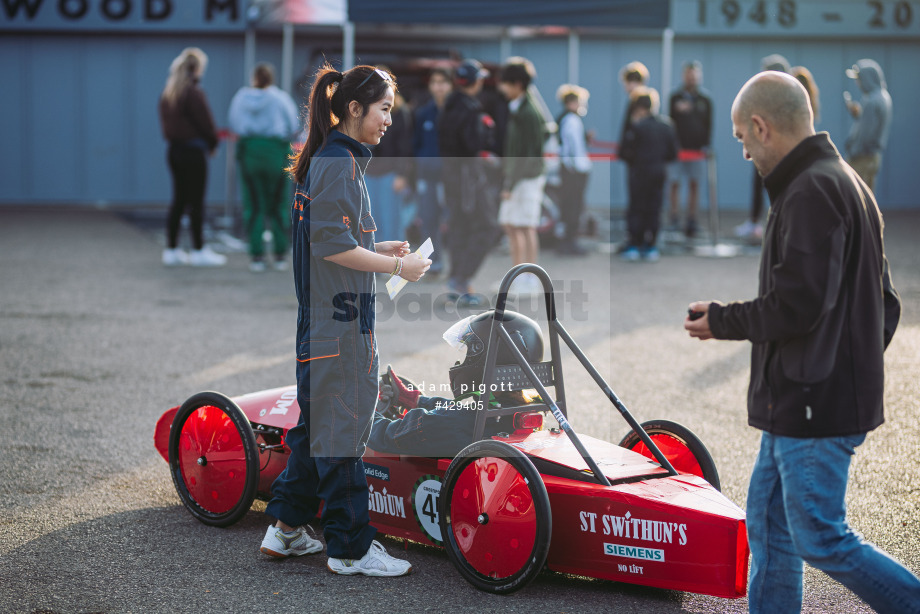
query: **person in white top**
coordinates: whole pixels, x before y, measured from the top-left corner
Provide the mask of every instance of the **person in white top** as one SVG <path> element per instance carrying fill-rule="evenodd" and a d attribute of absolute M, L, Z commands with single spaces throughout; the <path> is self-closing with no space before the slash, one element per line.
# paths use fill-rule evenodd
<path fill-rule="evenodd" d="M 242 87 L 232 99 L 228 113 L 229 127 L 239 137 L 236 152 L 242 191 L 244 225 L 249 239 L 250 268 L 254 273 L 266 270 L 264 241 L 265 219 L 269 224 L 272 236 L 273 266 L 276 270 L 286 270 L 290 230 L 288 205 L 290 201 L 292 185 L 285 171 L 291 151 L 291 140 L 302 128 L 296 105 L 288 93 L 274 85 L 274 70 L 270 63 L 260 63 L 253 70 L 251 87 Z"/>
<path fill-rule="evenodd" d="M 577 85 L 563 84 L 557 91 L 557 98 L 562 102 L 564 109 L 558 120 L 560 147 L 559 155 L 561 188 L 560 207 L 560 214 L 564 229 L 564 234 L 558 248 L 559 255 L 583 256 L 586 252 L 577 242 L 581 225 L 581 217 L 585 207 L 585 193 L 592 166 L 587 150 L 589 138 L 582 119 L 587 112 L 588 90 Z"/>

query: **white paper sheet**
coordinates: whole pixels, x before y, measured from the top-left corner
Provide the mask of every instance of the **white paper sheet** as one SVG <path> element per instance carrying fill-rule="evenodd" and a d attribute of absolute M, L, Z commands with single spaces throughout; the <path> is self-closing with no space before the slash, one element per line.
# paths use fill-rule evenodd
<path fill-rule="evenodd" d="M 393 299 L 402 289 L 408 282 L 407 280 L 396 276 L 392 276 L 386 283 L 386 287 L 390 298 Z M 415 252 L 424 258 L 428 258 L 433 252 L 433 246 L 430 236 Z"/>

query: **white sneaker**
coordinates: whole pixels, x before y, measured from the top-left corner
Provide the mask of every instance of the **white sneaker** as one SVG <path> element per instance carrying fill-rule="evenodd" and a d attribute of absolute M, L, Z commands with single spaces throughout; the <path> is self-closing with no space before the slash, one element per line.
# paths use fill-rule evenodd
<path fill-rule="evenodd" d="M 524 296 L 530 296 L 544 293 L 542 283 L 538 277 L 531 273 L 525 273 L 514 280 L 508 294 Z"/>
<path fill-rule="evenodd" d="M 758 224 L 749 220 L 735 227 L 734 231 L 735 237 L 746 239 L 759 239 L 762 235 L 762 227 Z"/>
<path fill-rule="evenodd" d="M 600 241 L 597 245 L 597 252 L 604 254 L 614 254 L 617 250 L 617 245 L 613 242 Z"/>
<path fill-rule="evenodd" d="M 214 252 L 210 247 L 206 245 L 202 249 L 190 251 L 189 260 L 189 265 L 199 267 L 215 267 L 224 266 L 227 260 L 226 256 Z"/>
<path fill-rule="evenodd" d="M 180 248 L 168 248 L 163 250 L 162 257 L 162 262 L 164 266 L 171 267 L 187 265 L 189 262 L 189 257 L 187 253 Z"/>
<path fill-rule="evenodd" d="M 542 281 L 536 275 L 532 275 L 530 278 L 529 284 L 532 294 L 537 295 L 543 295 L 545 291 Z"/>
<path fill-rule="evenodd" d="M 521 294 L 530 295 L 538 295 L 543 293 L 543 285 L 539 278 L 533 274 L 527 274 L 523 276 L 522 283 Z"/>
<path fill-rule="evenodd" d="M 286 259 L 281 259 L 276 259 L 273 264 L 274 271 L 282 272 L 288 270 L 288 265 Z"/>
<path fill-rule="evenodd" d="M 254 260 L 250 262 L 249 268 L 251 272 L 257 273 L 266 272 L 266 263 L 262 260 Z"/>
<path fill-rule="evenodd" d="M 260 551 L 267 555 L 282 558 L 290 556 L 299 556 L 316 553 L 322 551 L 323 547 L 322 543 L 309 535 L 306 527 L 302 526 L 291 532 L 285 532 L 274 526 L 269 526 L 261 545 Z"/>
<path fill-rule="evenodd" d="M 397 559 L 388 554 L 382 545 L 375 540 L 365 555 L 360 559 L 340 559 L 329 557 L 327 564 L 328 569 L 334 573 L 342 575 L 355 575 L 360 574 L 368 576 L 391 577 L 406 575 L 411 572 L 412 566 L 408 561 Z"/>

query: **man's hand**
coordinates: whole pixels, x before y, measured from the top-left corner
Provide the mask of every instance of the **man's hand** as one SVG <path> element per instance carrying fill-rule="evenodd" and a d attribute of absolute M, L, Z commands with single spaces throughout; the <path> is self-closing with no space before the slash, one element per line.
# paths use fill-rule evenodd
<path fill-rule="evenodd" d="M 849 112 L 853 118 L 857 119 L 861 116 L 862 110 L 862 105 L 858 102 L 847 102 L 846 105 Z"/>
<path fill-rule="evenodd" d="M 690 312 L 695 313 L 702 313 L 703 315 L 694 319 L 688 314 L 684 322 L 684 327 L 689 333 L 691 337 L 703 340 L 713 339 L 714 338 L 709 326 L 708 313 L 710 302 L 694 302 L 689 305 Z"/>
<path fill-rule="evenodd" d="M 408 385 L 392 371 L 392 367 L 388 364 L 386 373 L 379 378 L 378 398 L 381 402 L 377 404 L 377 409 L 389 420 L 401 419 L 409 409 L 416 408 L 422 392 Z"/>

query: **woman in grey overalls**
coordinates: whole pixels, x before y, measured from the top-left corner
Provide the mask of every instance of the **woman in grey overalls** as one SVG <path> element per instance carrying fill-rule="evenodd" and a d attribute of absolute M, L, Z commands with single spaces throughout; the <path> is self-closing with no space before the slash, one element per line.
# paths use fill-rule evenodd
<path fill-rule="evenodd" d="M 425 273 L 431 261 L 410 253 L 405 241 L 375 242 L 375 226 L 363 177 L 372 154 L 364 144 L 378 144 L 390 123 L 396 85 L 389 73 L 371 66 L 358 66 L 342 74 L 326 65 L 316 75 L 310 98 L 307 142 L 291 169 L 297 184 L 292 211 L 295 290 L 299 301 L 297 341 L 297 389 L 301 416 L 297 425 L 288 431 L 285 443 L 292 450 L 285 471 L 275 480 L 266 513 L 278 520 L 267 532 L 260 551 L 278 557 L 319 552 L 323 545 L 309 535 L 305 527 L 323 504 L 322 521 L 330 570 L 336 573 L 393 576 L 408 574 L 412 565 L 389 556 L 374 538 L 377 530 L 369 525 L 368 490 L 362 461 L 376 399 L 378 358 L 374 330 L 375 273 L 394 274 L 415 282 Z"/>

